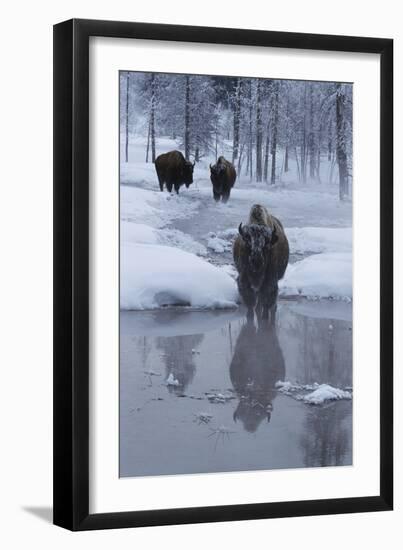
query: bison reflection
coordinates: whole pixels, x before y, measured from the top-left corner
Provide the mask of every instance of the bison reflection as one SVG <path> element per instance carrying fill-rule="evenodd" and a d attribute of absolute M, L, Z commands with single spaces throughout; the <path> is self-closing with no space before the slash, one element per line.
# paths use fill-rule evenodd
<path fill-rule="evenodd" d="M 178 385 L 172 385 L 168 386 L 169 391 L 178 394 L 182 394 L 183 392 L 192 381 L 196 371 L 196 366 L 194 362 L 194 349 L 198 347 L 204 338 L 204 334 L 196 334 L 192 335 L 187 335 L 172 337 L 157 337 L 157 348 L 163 352 L 163 358 L 166 369 L 166 379 L 172 374 L 173 379 L 177 381 Z"/>
<path fill-rule="evenodd" d="M 275 326 L 267 321 L 262 321 L 257 328 L 253 322 L 248 320 L 241 330 L 237 339 L 230 367 L 230 378 L 239 399 L 239 403 L 233 415 L 234 421 L 241 420 L 246 431 L 255 432 L 263 420 L 270 422 L 273 407 L 272 403 L 276 395 L 275 382 L 285 379 L 285 364 L 283 355 L 277 335 Z"/>

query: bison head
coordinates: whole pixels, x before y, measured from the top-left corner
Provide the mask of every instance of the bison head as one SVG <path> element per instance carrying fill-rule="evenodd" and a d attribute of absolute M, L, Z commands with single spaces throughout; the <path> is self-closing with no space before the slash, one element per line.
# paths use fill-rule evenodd
<path fill-rule="evenodd" d="M 278 238 L 275 228 L 273 229 L 265 225 L 251 224 L 244 227 L 241 222 L 238 230 L 246 249 L 249 272 L 253 275 L 260 275 L 267 267 L 268 256 L 267 251 L 277 242 Z"/>
<path fill-rule="evenodd" d="M 226 171 L 226 167 L 225 164 L 220 160 L 224 157 L 220 157 L 216 164 L 212 165 L 210 163 L 210 171 L 212 175 L 218 176 Z"/>
<path fill-rule="evenodd" d="M 193 172 L 195 164 L 195 162 L 185 161 L 185 163 L 183 171 L 183 181 L 185 184 L 187 188 L 193 183 Z"/>

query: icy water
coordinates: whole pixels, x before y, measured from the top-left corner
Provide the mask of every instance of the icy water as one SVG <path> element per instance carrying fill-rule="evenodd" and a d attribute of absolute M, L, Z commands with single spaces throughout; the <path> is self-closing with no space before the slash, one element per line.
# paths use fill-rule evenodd
<path fill-rule="evenodd" d="M 121 312 L 120 381 L 120 476 L 140 476 L 346 465 L 352 464 L 352 400 L 344 400 L 317 406 L 308 405 L 276 390 L 274 386 L 278 380 L 288 380 L 302 384 L 325 383 L 343 389 L 352 386 L 352 336 L 351 305 L 338 302 L 279 302 L 276 329 L 265 326 L 259 328 L 247 323 L 242 310 L 219 312 L 193 311 L 174 309 L 151 312 Z"/>

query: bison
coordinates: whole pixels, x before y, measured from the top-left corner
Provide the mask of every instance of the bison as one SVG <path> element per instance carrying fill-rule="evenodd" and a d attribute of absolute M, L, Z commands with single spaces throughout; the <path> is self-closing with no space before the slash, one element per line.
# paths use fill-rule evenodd
<path fill-rule="evenodd" d="M 163 187 L 165 182 L 168 192 L 172 192 L 173 187 L 178 194 L 180 187 L 184 184 L 188 188 L 193 182 L 193 171 L 195 163 L 186 160 L 181 152 L 174 150 L 158 156 L 155 161 L 155 166 L 159 182 L 160 191 L 163 191 Z"/>
<path fill-rule="evenodd" d="M 222 202 L 226 203 L 229 199 L 231 190 L 234 185 L 236 178 L 236 172 L 234 166 L 221 155 L 214 166 L 210 164 L 210 177 L 213 187 L 213 195 L 216 202 L 222 199 Z"/>
<path fill-rule="evenodd" d="M 271 321 L 274 322 L 277 305 L 278 287 L 278 281 L 283 277 L 287 267 L 289 258 L 289 244 L 282 225 L 280 221 L 269 213 L 264 206 L 256 204 L 251 208 L 248 225 L 239 224 L 239 234 L 234 242 L 233 251 L 234 262 L 239 275 L 237 281 L 240 294 L 248 310 L 247 315 L 249 319 L 253 319 L 255 308 L 258 318 L 268 319 L 270 314 Z"/>

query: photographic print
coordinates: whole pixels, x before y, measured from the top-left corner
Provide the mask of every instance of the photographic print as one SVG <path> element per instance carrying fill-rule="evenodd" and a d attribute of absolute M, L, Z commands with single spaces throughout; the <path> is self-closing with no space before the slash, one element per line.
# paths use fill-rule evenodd
<path fill-rule="evenodd" d="M 352 465 L 352 306 L 353 87 L 352 83 L 265 79 L 231 76 L 153 73 L 121 71 L 119 75 L 120 107 L 120 477 L 193 474 Z"/>

